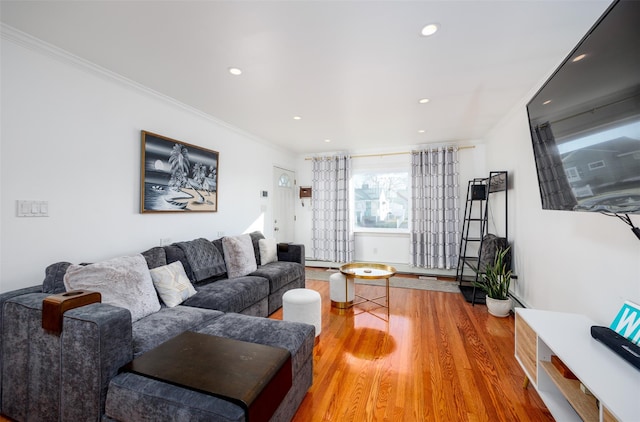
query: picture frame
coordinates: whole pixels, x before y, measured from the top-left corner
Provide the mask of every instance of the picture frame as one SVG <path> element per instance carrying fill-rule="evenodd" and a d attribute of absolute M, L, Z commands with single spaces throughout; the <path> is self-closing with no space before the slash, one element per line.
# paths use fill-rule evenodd
<path fill-rule="evenodd" d="M 141 200 L 140 205 L 141 213 L 212 212 L 218 212 L 218 186 L 219 152 L 211 150 L 143 130 L 141 134 Z"/>

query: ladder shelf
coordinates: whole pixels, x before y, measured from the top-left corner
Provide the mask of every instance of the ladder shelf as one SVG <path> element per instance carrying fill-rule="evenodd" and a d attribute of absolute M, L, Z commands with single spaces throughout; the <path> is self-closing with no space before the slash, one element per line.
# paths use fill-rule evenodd
<path fill-rule="evenodd" d="M 504 213 L 505 218 L 504 225 L 504 238 L 508 240 L 507 205 L 507 199 L 508 175 L 506 171 L 491 171 L 488 178 L 474 178 L 468 182 L 467 194 L 466 199 L 456 275 L 456 279 L 459 283 L 459 287 L 466 300 L 472 304 L 485 302 L 484 293 L 476 289 L 474 282 L 478 282 L 481 278 L 482 274 L 481 264 L 482 260 L 482 248 L 488 229 L 489 204 L 493 193 L 501 192 L 505 193 L 504 204 L 505 208 Z"/>

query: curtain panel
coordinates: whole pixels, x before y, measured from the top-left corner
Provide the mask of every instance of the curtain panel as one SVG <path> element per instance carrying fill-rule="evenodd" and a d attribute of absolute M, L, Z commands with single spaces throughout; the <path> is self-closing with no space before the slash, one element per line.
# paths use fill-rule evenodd
<path fill-rule="evenodd" d="M 538 174 L 540 182 L 543 188 L 543 202 L 544 208 L 573 210 L 577 204 L 577 201 L 570 186 L 566 176 L 564 167 L 557 149 L 557 145 L 551 127 L 550 123 L 547 122 L 532 129 L 533 139 L 533 146 L 535 150 L 536 164 Z"/>
<path fill-rule="evenodd" d="M 460 237 L 459 220 L 459 184 L 458 147 L 442 147 L 411 152 L 412 204 L 412 214 L 410 236 L 410 263 L 414 266 L 424 268 L 451 269 L 456 268 L 458 259 Z"/>
<path fill-rule="evenodd" d="M 349 187 L 351 176 L 351 157 L 346 155 L 337 155 L 329 157 L 316 157 L 312 159 L 313 168 L 312 173 L 312 202 L 313 206 L 312 219 L 312 253 L 313 259 L 341 263 L 347 263 L 353 261 L 354 249 L 354 239 L 350 215 L 350 191 Z"/>

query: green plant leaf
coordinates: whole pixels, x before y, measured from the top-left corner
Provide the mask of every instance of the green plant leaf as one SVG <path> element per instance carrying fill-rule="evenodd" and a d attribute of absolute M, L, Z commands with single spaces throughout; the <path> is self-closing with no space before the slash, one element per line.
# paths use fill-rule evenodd
<path fill-rule="evenodd" d="M 493 264 L 487 265 L 483 274 L 481 274 L 481 280 L 472 282 L 474 286 L 484 291 L 490 298 L 497 299 L 507 299 L 512 276 L 512 271 L 507 266 L 505 258 L 511 247 L 509 247 L 502 249 L 498 249 L 495 256 Z"/>

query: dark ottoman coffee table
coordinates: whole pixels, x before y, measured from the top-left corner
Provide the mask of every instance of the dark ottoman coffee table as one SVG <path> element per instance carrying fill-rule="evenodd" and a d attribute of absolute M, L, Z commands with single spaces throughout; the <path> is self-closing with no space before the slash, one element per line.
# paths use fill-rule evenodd
<path fill-rule="evenodd" d="M 126 371 L 207 394 L 229 401 L 244 408 L 247 420 L 251 422 L 268 421 L 288 392 L 292 384 L 292 376 L 291 353 L 286 349 L 241 341 L 227 338 L 187 331 L 136 358 L 126 367 Z"/>

